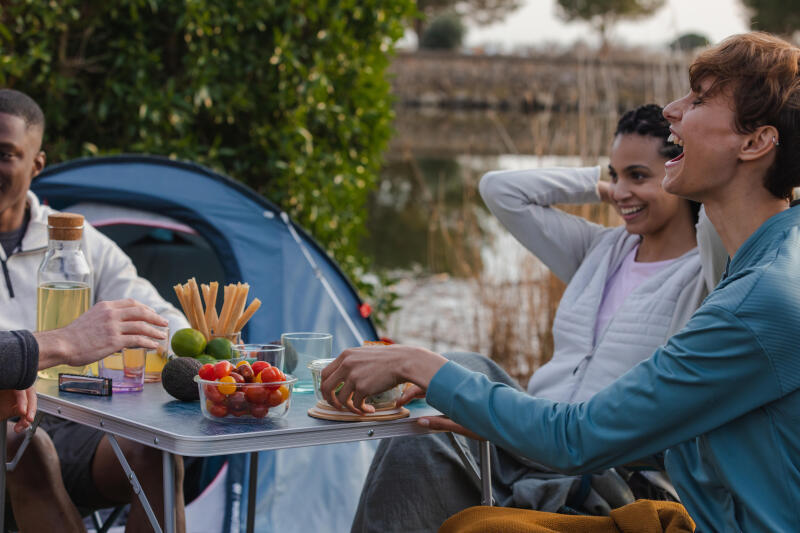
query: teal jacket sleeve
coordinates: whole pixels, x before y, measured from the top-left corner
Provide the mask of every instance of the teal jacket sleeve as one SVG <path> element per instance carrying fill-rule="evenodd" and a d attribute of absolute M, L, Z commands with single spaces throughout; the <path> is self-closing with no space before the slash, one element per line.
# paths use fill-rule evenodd
<path fill-rule="evenodd" d="M 449 362 L 433 377 L 427 392 L 428 402 L 455 421 L 495 443 L 556 470 L 568 473 L 590 472 L 626 463 L 658 452 L 706 432 L 776 399 L 784 394 L 769 357 L 756 336 L 741 320 L 724 308 L 706 305 L 695 314 L 684 329 L 673 337 L 650 358 L 636 366 L 587 402 L 573 404 L 559 403 L 527 395 Z"/>

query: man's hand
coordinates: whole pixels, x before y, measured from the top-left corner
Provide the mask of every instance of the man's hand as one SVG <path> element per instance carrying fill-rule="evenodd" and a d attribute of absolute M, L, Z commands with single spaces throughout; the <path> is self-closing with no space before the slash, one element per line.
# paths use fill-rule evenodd
<path fill-rule="evenodd" d="M 22 433 L 33 421 L 36 413 L 37 405 L 37 399 L 35 391 L 33 387 L 23 390 L 0 390 L 0 420 L 18 416 L 21 417 L 14 427 L 14 430 L 18 433 Z M 5 431 L 5 426 L 0 430 Z"/>
<path fill-rule="evenodd" d="M 44 332 L 33 333 L 39 344 L 39 370 L 58 364 L 67 364 L 73 366 L 80 366 L 94 362 L 110 354 L 129 347 L 157 348 L 158 344 L 155 339 L 165 339 L 165 334 L 150 325 L 165 326 L 169 323 L 150 308 L 131 299 L 102 302 L 96 304 L 66 327 Z"/>
<path fill-rule="evenodd" d="M 434 374 L 446 363 L 447 359 L 440 355 L 425 349 L 401 345 L 372 346 L 348 349 L 343 352 L 322 371 L 321 391 L 327 402 L 338 409 L 346 408 L 355 413 L 361 415 L 374 412 L 374 407 L 365 403 L 367 396 L 385 391 L 403 382 L 411 382 L 425 390 Z"/>

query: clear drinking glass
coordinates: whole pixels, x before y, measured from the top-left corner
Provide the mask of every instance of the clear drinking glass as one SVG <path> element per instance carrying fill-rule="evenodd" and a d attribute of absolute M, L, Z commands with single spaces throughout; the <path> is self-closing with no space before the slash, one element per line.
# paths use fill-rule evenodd
<path fill-rule="evenodd" d="M 161 372 L 167 361 L 169 356 L 169 326 L 157 326 L 150 324 L 150 326 L 157 329 L 165 334 L 165 338 L 158 341 L 159 345 L 156 349 L 147 349 L 145 353 L 145 368 L 144 381 L 148 383 L 161 381 Z"/>
<path fill-rule="evenodd" d="M 111 378 L 112 382 L 112 390 L 115 392 L 137 392 L 143 389 L 145 369 L 145 348 L 126 348 L 121 352 L 117 352 L 106 357 L 99 361 L 99 372 L 101 377 Z"/>
<path fill-rule="evenodd" d="M 239 344 L 232 347 L 235 356 L 235 360 L 248 359 L 254 359 L 267 362 L 271 365 L 276 367 L 284 372 L 284 346 L 273 344 Z"/>
<path fill-rule="evenodd" d="M 331 358 L 332 348 L 332 335 L 328 333 L 296 332 L 298 333 L 284 333 L 281 337 L 281 342 L 285 349 L 285 365 L 284 372 L 293 374 L 298 380 L 294 388 L 294 392 L 299 393 L 313 392 L 314 388 L 311 373 L 307 365 L 314 360 Z"/>

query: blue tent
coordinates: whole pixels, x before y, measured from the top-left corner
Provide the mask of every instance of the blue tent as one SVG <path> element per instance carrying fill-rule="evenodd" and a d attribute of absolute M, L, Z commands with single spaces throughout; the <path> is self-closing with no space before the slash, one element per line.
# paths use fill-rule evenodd
<path fill-rule="evenodd" d="M 359 314 L 360 298 L 336 264 L 304 230 L 292 222 L 278 207 L 241 184 L 201 166 L 154 156 L 127 155 L 77 160 L 48 167 L 32 182 L 32 189 L 42 201 L 57 209 L 83 212 L 91 223 L 112 238 L 130 255 L 141 275 L 149 279 L 167 300 L 177 303 L 171 287 L 195 275 L 199 283 L 215 280 L 224 283 L 243 281 L 251 284 L 250 297 L 257 297 L 264 303 L 244 330 L 243 337 L 250 342 L 273 342 L 285 331 L 326 331 L 333 334 L 334 354 L 377 337 L 373 323 Z M 259 514 L 268 517 L 292 514 L 270 489 L 281 484 L 283 492 L 297 492 L 297 512 L 303 512 L 309 487 L 291 487 L 285 479 L 277 480 L 277 470 L 306 469 L 313 463 L 325 462 L 333 483 L 349 481 L 358 489 L 374 446 L 364 443 L 261 453 L 259 477 Z M 240 456 L 229 467 L 228 496 L 241 494 L 244 470 Z M 358 495 L 357 489 L 350 502 L 335 502 L 339 508 L 354 507 Z M 257 526 L 258 531 L 271 531 L 275 522 Z M 228 514 L 239 505 L 228 501 Z M 228 524 L 238 520 L 235 512 Z M 264 509 L 281 505 L 282 509 Z"/>
<path fill-rule="evenodd" d="M 226 283 L 241 281 L 251 283 L 251 296 L 260 298 L 264 305 L 245 328 L 243 338 L 256 342 L 278 339 L 284 331 L 327 331 L 333 334 L 335 352 L 378 338 L 372 322 L 360 316 L 358 295 L 336 264 L 304 230 L 292 222 L 278 207 L 241 184 L 199 165 L 151 156 L 116 156 L 77 160 L 48 167 L 33 182 L 32 189 L 41 200 L 59 210 L 81 203 L 99 204 L 127 209 L 97 225 L 114 237 L 113 226 L 142 226 L 143 219 L 125 216 L 131 209 L 156 215 L 147 232 L 134 242 L 121 242 L 123 249 L 151 241 L 155 250 L 174 242 L 175 236 L 165 232 L 174 231 L 191 240 L 192 234 L 180 231 L 181 226 L 161 223 L 165 216 L 193 230 L 195 238 L 188 252 L 210 248 L 212 255 L 191 254 L 192 260 L 180 265 L 171 264 L 168 269 L 182 273 L 209 270 L 209 263 L 218 262 L 223 278 L 215 280 Z M 163 280 L 153 278 L 163 273 L 165 264 L 160 258 L 161 264 L 142 262 L 137 265 L 141 273 L 160 287 L 170 287 L 192 275 Z M 171 288 L 161 293 L 165 298 L 175 301 Z M 212 281 L 197 275 L 198 282 Z M 138 254 L 130 253 L 136 263 Z"/>

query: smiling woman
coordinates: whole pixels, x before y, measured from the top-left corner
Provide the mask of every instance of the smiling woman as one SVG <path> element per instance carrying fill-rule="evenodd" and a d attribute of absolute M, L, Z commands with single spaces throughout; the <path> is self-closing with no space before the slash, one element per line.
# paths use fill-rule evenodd
<path fill-rule="evenodd" d="M 598 190 L 602 199 L 611 202 L 625 222 L 626 231 L 642 236 L 636 255 L 637 262 L 653 262 L 678 257 L 695 246 L 694 225 L 698 218 L 699 205 L 664 192 L 661 182 L 664 176 L 664 166 L 668 159 L 682 154 L 681 147 L 670 142 L 668 124 L 662 115 L 661 108 L 654 105 L 647 105 L 627 113 L 620 119 L 612 145 L 609 165 L 610 185 L 599 183 Z"/>

